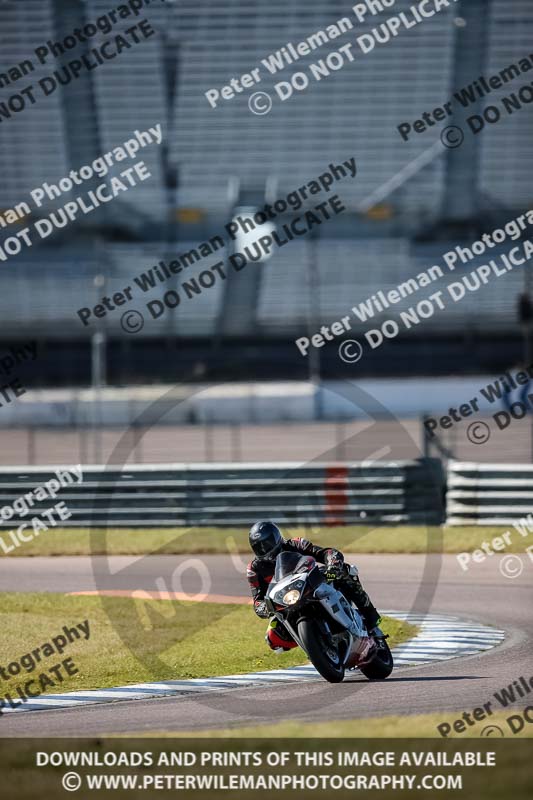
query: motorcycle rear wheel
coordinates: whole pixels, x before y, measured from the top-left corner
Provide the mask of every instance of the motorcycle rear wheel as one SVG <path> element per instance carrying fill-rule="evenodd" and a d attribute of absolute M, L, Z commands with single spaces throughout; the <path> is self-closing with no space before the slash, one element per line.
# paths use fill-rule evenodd
<path fill-rule="evenodd" d="M 314 666 L 322 677 L 329 682 L 334 683 L 342 682 L 345 672 L 344 666 L 341 662 L 338 652 L 336 652 L 336 659 L 332 657 L 333 646 L 327 641 L 316 620 L 309 618 L 302 618 L 298 624 L 298 633 L 306 652 Z"/>

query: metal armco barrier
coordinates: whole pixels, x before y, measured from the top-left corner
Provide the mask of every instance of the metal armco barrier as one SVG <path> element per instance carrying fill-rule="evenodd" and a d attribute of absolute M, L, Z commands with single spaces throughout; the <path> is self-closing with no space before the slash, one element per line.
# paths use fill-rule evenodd
<path fill-rule="evenodd" d="M 533 465 L 521 464 L 485 464 L 454 462 L 449 462 L 447 476 L 447 525 L 505 525 L 519 520 L 533 511 Z"/>
<path fill-rule="evenodd" d="M 246 526 L 259 519 L 271 519 L 284 524 L 319 524 L 328 525 L 398 523 L 439 524 L 443 517 L 444 474 L 438 459 L 421 459 L 416 461 L 302 465 L 294 463 L 268 464 L 178 464 L 129 466 L 122 469 L 94 466 L 83 468 L 83 483 L 63 487 L 55 500 L 47 499 L 35 504 L 24 517 L 17 513 L 7 521 L 1 513 L 1 527 L 15 528 L 58 502 L 64 502 L 73 515 L 62 525 L 66 527 L 151 527 L 227 525 Z M 0 469 L 0 511 L 20 496 L 53 477 L 56 470 L 69 467 L 35 467 L 22 469 Z"/>

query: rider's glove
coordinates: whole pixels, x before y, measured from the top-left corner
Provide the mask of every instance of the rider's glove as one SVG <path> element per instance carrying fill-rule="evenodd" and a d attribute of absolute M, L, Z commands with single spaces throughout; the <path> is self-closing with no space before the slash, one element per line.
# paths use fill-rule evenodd
<path fill-rule="evenodd" d="M 328 582 L 332 582 L 339 579 L 342 573 L 341 569 L 335 565 L 330 565 L 326 567 L 325 577 Z"/>
<path fill-rule="evenodd" d="M 326 580 L 331 581 L 338 580 L 342 576 L 344 569 L 344 563 L 342 557 L 335 551 L 331 551 L 327 554 L 326 561 Z"/>
<path fill-rule="evenodd" d="M 267 604 L 263 601 L 256 604 L 255 605 L 255 611 L 258 616 L 262 618 L 266 618 L 269 616 L 269 612 L 267 610 L 266 605 Z"/>

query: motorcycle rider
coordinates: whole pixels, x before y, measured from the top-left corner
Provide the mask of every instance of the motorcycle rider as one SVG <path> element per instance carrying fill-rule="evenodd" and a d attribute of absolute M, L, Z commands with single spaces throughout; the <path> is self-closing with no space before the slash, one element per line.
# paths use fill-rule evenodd
<path fill-rule="evenodd" d="M 295 552 L 312 556 L 319 562 L 326 566 L 326 579 L 335 583 L 349 601 L 354 602 L 365 622 L 369 634 L 378 640 L 383 639 L 384 635 L 378 626 L 381 617 L 360 582 L 356 566 L 345 564 L 343 553 L 333 548 L 325 548 L 315 545 L 307 539 L 299 538 L 285 540 L 279 528 L 271 521 L 260 521 L 253 525 L 249 533 L 249 543 L 256 557 L 248 564 L 247 575 L 252 595 L 255 613 L 262 618 L 269 618 L 264 599 L 270 582 L 274 574 L 276 557 L 281 552 Z M 266 641 L 273 650 L 280 652 L 297 646 L 285 627 L 275 619 L 272 619 L 267 630 Z"/>

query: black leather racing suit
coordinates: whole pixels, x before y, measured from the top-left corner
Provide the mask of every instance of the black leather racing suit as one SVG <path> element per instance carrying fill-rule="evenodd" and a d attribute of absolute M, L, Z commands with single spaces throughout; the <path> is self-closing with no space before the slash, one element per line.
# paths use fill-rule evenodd
<path fill-rule="evenodd" d="M 369 630 L 379 623 L 380 616 L 360 582 L 359 577 L 350 575 L 342 553 L 336 549 L 319 547 L 308 540 L 303 538 L 287 539 L 282 546 L 282 552 L 296 552 L 312 556 L 319 562 L 336 569 L 341 573 L 341 577 L 336 583 L 347 599 L 355 603 Z M 275 569 L 275 560 L 270 560 L 256 558 L 248 565 L 247 574 L 252 596 L 255 612 L 261 617 L 269 617 L 264 605 L 264 598 Z"/>

